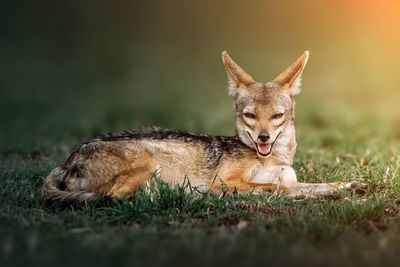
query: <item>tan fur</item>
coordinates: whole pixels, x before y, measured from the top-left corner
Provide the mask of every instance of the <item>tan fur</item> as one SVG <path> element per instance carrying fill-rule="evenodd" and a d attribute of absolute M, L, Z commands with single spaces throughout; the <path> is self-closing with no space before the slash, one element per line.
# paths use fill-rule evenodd
<path fill-rule="evenodd" d="M 340 190 L 366 186 L 358 183 L 340 183 L 320 184 L 298 183 L 295 172 L 291 167 L 297 144 L 295 136 L 294 117 L 295 96 L 299 91 L 301 76 L 307 62 L 309 54 L 307 51 L 289 67 L 271 82 L 263 83 L 257 82 L 248 74 L 224 51 L 222 56 L 229 80 L 229 91 L 235 100 L 237 137 L 219 137 L 197 136 L 192 134 L 155 128 L 113 133 L 87 142 L 76 149 L 63 166 L 57 168 L 48 176 L 42 189 L 42 198 L 46 201 L 89 201 L 101 195 L 119 199 L 133 195 L 154 173 L 163 180 L 172 185 L 181 184 L 187 176 L 191 185 L 201 191 L 209 191 L 219 193 L 224 190 L 231 191 L 238 191 L 243 193 L 276 190 L 294 196 L 325 196 L 335 194 Z"/>

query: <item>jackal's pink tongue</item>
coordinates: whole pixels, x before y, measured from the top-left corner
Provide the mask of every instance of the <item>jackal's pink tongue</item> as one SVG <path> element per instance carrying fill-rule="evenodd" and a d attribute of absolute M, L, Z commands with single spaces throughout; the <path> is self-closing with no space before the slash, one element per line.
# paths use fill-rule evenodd
<path fill-rule="evenodd" d="M 263 154 L 264 155 L 268 154 L 269 153 L 271 148 L 271 144 L 257 144 L 258 149 L 259 153 Z"/>

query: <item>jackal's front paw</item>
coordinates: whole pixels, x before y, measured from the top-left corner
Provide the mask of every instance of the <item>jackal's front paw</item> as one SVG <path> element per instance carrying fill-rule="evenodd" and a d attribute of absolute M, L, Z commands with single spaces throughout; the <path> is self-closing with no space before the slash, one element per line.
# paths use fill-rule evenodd
<path fill-rule="evenodd" d="M 367 193 L 368 185 L 365 183 L 358 181 L 354 181 L 350 182 L 342 183 L 343 189 L 354 192 L 358 194 L 365 194 Z"/>

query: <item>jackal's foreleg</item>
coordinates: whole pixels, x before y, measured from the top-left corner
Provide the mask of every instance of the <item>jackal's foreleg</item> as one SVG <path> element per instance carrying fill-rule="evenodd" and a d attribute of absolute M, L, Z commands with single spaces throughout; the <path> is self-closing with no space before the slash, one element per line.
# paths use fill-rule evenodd
<path fill-rule="evenodd" d="M 299 197 L 304 197 L 311 196 L 315 197 L 322 196 L 337 196 L 341 190 L 352 190 L 358 193 L 362 193 L 366 191 L 367 185 L 360 182 L 354 181 L 352 182 L 346 182 L 324 183 L 302 183 L 298 182 L 286 184 L 283 184 L 282 187 L 285 192 L 292 196 Z"/>
<path fill-rule="evenodd" d="M 278 191 L 281 191 L 295 197 L 304 197 L 308 196 L 312 197 L 325 196 L 337 196 L 341 190 L 352 190 L 359 193 L 365 192 L 367 185 L 358 181 L 346 182 L 322 183 L 306 183 L 298 182 L 296 174 L 294 170 L 290 167 L 283 167 L 277 170 L 279 170 L 277 182 L 277 187 Z"/>

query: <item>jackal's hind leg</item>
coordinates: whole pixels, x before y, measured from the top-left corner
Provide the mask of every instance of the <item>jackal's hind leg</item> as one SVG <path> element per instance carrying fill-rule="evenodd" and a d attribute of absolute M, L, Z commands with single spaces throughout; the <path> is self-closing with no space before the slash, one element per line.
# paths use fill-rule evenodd
<path fill-rule="evenodd" d="M 122 172 L 114 177 L 113 184 L 110 190 L 105 194 L 109 197 L 119 199 L 132 196 L 140 187 L 147 180 L 151 177 L 151 172 L 147 171 L 138 171 L 138 169 L 129 169 L 129 170 Z"/>

